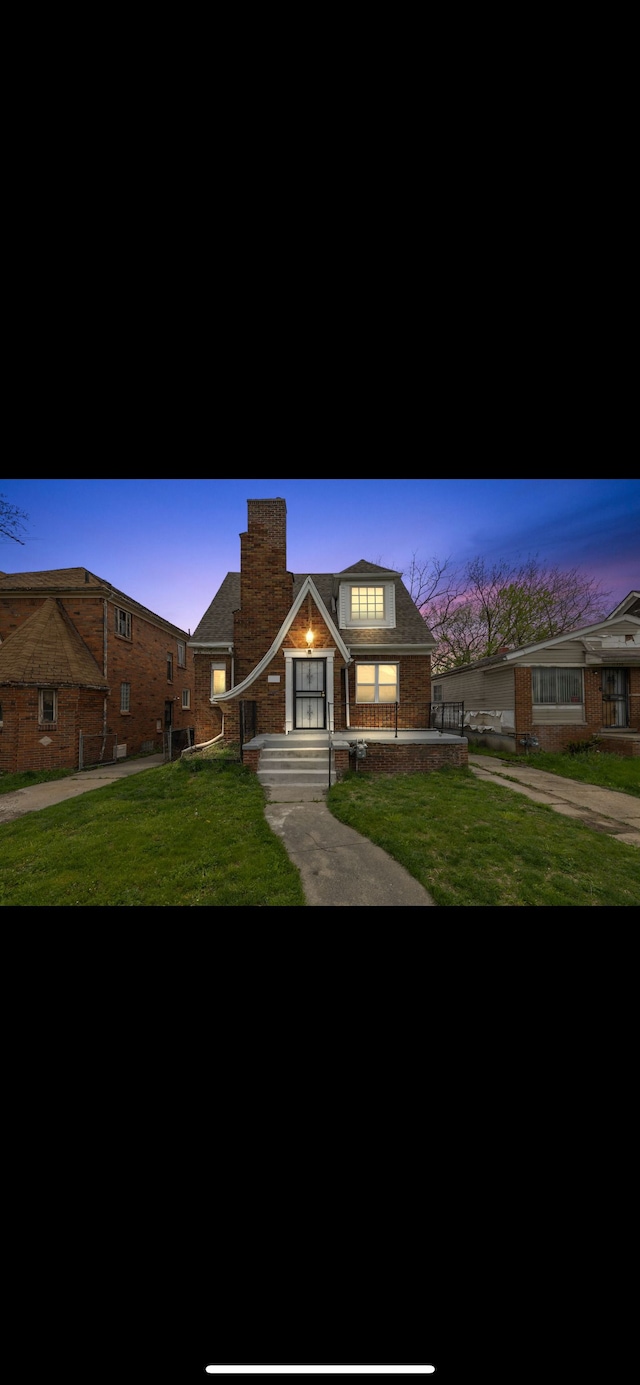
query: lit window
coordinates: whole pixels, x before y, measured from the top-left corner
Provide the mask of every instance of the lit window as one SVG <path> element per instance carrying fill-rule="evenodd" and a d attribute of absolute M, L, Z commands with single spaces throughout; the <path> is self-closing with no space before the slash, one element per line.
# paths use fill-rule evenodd
<path fill-rule="evenodd" d="M 52 689 L 39 689 L 38 695 L 39 701 L 39 724 L 49 724 L 57 722 L 57 691 Z"/>
<path fill-rule="evenodd" d="M 124 638 L 131 639 L 131 614 L 116 606 L 115 611 L 115 630 L 117 634 Z"/>
<path fill-rule="evenodd" d="M 395 586 L 393 581 L 372 585 L 354 582 L 341 582 L 339 596 L 339 620 L 341 628 L 394 628 L 396 623 L 395 606 Z"/>
<path fill-rule="evenodd" d="M 583 702 L 583 693 L 582 670 L 578 668 L 546 667 L 532 668 L 533 694 L 533 703 L 537 705 L 569 705 Z"/>
<path fill-rule="evenodd" d="M 398 664 L 375 664 L 356 664 L 356 703 L 377 703 L 382 704 L 395 703 L 398 699 Z"/>
<path fill-rule="evenodd" d="M 173 679 L 173 657 L 171 653 L 167 653 L 167 681 L 172 683 Z"/>
<path fill-rule="evenodd" d="M 190 703 L 190 689 L 182 689 L 182 709 L 189 709 L 191 704 Z"/>
<path fill-rule="evenodd" d="M 212 663 L 211 668 L 211 696 L 212 698 L 226 691 L 226 667 L 224 663 Z"/>
<path fill-rule="evenodd" d="M 186 647 L 185 643 L 181 641 L 177 641 L 177 661 L 179 667 L 186 667 Z"/>
<path fill-rule="evenodd" d="M 120 712 L 130 712 L 130 683 L 121 683 L 121 695 Z"/>

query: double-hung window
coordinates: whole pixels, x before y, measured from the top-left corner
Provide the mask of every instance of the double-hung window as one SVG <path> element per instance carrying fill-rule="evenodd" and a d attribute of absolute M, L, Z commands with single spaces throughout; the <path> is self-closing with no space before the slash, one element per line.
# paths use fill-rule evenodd
<path fill-rule="evenodd" d="M 58 697 L 57 690 L 45 688 L 38 689 L 38 708 L 39 724 L 54 724 L 57 720 L 57 707 Z"/>
<path fill-rule="evenodd" d="M 122 637 L 131 640 L 131 614 L 123 609 L 115 607 L 115 632 Z"/>
<path fill-rule="evenodd" d="M 364 704 L 369 703 L 385 704 L 394 703 L 398 700 L 398 665 L 394 663 L 357 663 L 356 668 L 356 703 Z"/>
<path fill-rule="evenodd" d="M 184 641 L 177 641 L 177 659 L 178 667 L 186 668 L 186 646 Z"/>
<path fill-rule="evenodd" d="M 187 688 L 182 690 L 182 709 L 189 709 L 191 704 L 190 703 L 190 689 Z"/>

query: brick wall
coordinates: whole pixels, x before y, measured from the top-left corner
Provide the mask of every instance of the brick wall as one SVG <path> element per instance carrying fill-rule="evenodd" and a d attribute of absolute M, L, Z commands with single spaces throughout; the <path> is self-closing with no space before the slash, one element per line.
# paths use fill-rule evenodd
<path fill-rule="evenodd" d="M 131 641 L 115 634 L 115 601 L 108 600 L 107 606 L 107 728 L 118 736 L 118 744 L 127 744 L 127 755 L 138 754 L 143 742 L 153 741 L 159 749 L 162 745 L 166 699 L 172 699 L 174 729 L 194 726 L 195 708 L 194 660 L 186 632 L 180 637 L 136 613 L 132 607 Z M 59 689 L 57 728 L 37 733 L 38 687 L 17 689 L 0 685 L 0 697 L 4 712 L 4 724 L 0 736 L 0 768 L 5 769 L 11 761 L 14 771 L 57 767 L 72 768 L 77 766 L 78 733 L 81 729 L 88 735 L 103 730 L 103 691 Z M 104 666 L 104 598 L 63 596 L 60 603 L 102 671 Z M 43 603 L 44 598 L 11 595 L 0 599 L 0 635 L 4 640 Z M 130 713 L 120 713 L 122 682 L 130 684 Z M 185 667 L 178 667 L 178 637 L 185 646 Z M 167 652 L 173 656 L 173 682 L 167 681 Z M 182 690 L 190 689 L 191 708 L 182 709 Z M 38 743 L 43 735 L 49 735 L 54 744 L 45 748 Z M 122 608 L 129 609 L 123 598 Z"/>
<path fill-rule="evenodd" d="M 468 762 L 468 744 L 465 738 L 461 738 L 459 743 L 420 743 L 368 742 L 366 758 L 358 762 L 358 771 L 381 774 L 428 772 L 448 766 L 466 766 Z M 352 757 L 352 767 L 355 768 L 355 757 Z"/>
<path fill-rule="evenodd" d="M 286 569 L 286 502 L 282 499 L 248 501 L 248 530 L 240 534 L 241 550 L 241 586 L 240 609 L 234 613 L 234 645 L 236 665 L 236 684 L 246 678 L 269 647 L 291 608 L 293 597 L 293 574 Z"/>
<path fill-rule="evenodd" d="M 399 688 L 398 729 L 428 728 L 430 723 L 431 687 L 431 654 L 419 655 L 395 654 L 391 652 L 383 656 L 378 653 L 372 653 L 370 661 L 375 663 L 386 662 L 399 664 Z M 355 663 L 367 662 L 367 656 L 358 652 L 348 669 L 350 722 L 352 726 L 357 726 L 358 708 L 356 701 L 356 680 Z M 344 680 L 337 700 L 344 702 Z M 370 704 L 366 704 L 362 711 L 365 718 Z"/>

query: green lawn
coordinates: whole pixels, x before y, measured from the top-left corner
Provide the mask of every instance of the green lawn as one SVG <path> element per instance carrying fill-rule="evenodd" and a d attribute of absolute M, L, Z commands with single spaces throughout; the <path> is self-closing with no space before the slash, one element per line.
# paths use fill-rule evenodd
<path fill-rule="evenodd" d="M 292 906 L 305 904 L 299 873 L 265 818 L 265 794 L 256 776 L 240 764 L 234 752 L 219 751 L 147 770 L 0 826 L 0 905 L 187 905 Z M 382 847 L 424 885 L 438 905 L 638 905 L 640 901 L 640 851 L 494 783 L 480 781 L 466 768 L 411 775 L 376 776 L 355 770 L 328 791 L 327 804 L 333 814 Z"/>
<path fill-rule="evenodd" d="M 17 773 L 0 773 L 0 794 L 9 793 L 24 788 L 30 787 L 40 783 L 54 781 L 69 776 L 76 771 L 69 769 L 29 771 Z"/>
<path fill-rule="evenodd" d="M 280 838 L 271 831 L 264 813 L 265 794 L 256 776 L 230 755 L 195 762 L 181 761 L 153 768 L 0 826 L 0 905 L 177 905 L 300 906 L 306 903 L 297 868 L 293 865 Z"/>
<path fill-rule="evenodd" d="M 493 750 L 487 746 L 469 744 L 469 754 L 489 755 L 504 762 L 529 766 L 579 781 L 640 796 L 640 759 L 620 756 L 606 752 L 590 751 L 585 753 L 572 755 L 568 753 L 537 751 L 521 755 L 509 752 Z"/>
<path fill-rule="evenodd" d="M 640 850 L 535 803 L 511 789 L 478 779 L 465 767 L 423 774 L 379 776 L 353 771 L 329 790 L 328 805 L 335 816 L 382 847 L 423 884 L 438 905 L 640 905 Z"/>

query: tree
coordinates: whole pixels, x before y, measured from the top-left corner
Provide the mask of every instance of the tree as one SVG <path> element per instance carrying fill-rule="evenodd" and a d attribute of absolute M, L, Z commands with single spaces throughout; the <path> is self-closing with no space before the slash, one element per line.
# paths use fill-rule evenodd
<path fill-rule="evenodd" d="M 437 674 L 480 658 L 491 656 L 504 646 L 515 648 L 547 639 L 595 622 L 606 615 L 611 592 L 602 590 L 601 584 L 575 568 L 564 570 L 557 566 L 545 567 L 534 557 L 514 566 L 505 559 L 491 565 L 478 556 L 462 568 L 454 568 L 450 562 L 441 565 L 436 558 L 422 567 L 414 557 L 407 571 L 409 589 L 437 642 L 432 658 L 432 671 Z"/>
<path fill-rule="evenodd" d="M 18 536 L 17 529 L 24 530 L 25 526 L 22 521 L 28 519 L 28 515 L 18 508 L 10 504 L 4 495 L 0 494 L 0 534 L 23 545 L 25 541 Z"/>

